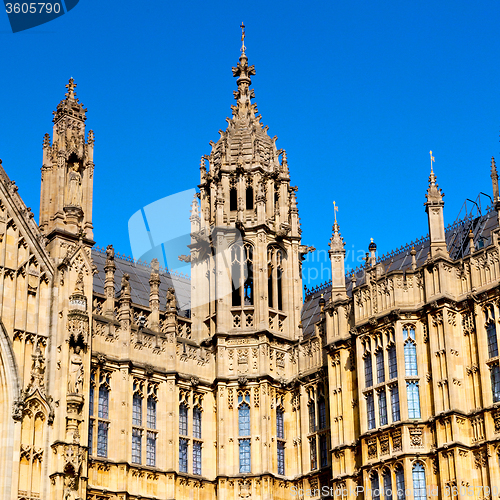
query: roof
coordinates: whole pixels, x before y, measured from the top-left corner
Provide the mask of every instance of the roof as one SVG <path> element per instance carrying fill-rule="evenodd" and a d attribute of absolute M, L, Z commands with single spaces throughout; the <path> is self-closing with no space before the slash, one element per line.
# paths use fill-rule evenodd
<path fill-rule="evenodd" d="M 132 303 L 138 305 L 145 307 L 149 307 L 149 302 L 150 288 L 149 281 L 151 273 L 151 268 L 147 263 L 137 262 L 130 258 L 120 257 L 115 254 L 114 262 L 116 266 L 115 277 L 115 296 L 119 296 L 121 285 L 122 276 L 126 273 L 130 275 L 131 295 Z M 166 295 L 169 287 L 174 287 L 178 306 L 180 313 L 189 314 L 190 306 L 190 279 L 186 276 L 160 269 L 159 275 L 160 277 L 160 310 L 166 309 Z M 104 268 L 106 261 L 106 250 L 95 247 L 92 250 L 92 258 L 99 272 L 94 275 L 93 288 L 93 292 L 99 294 L 104 295 L 104 291 L 105 273 Z"/>
<path fill-rule="evenodd" d="M 469 254 L 469 231 L 472 230 L 474 234 L 474 241 L 476 249 L 486 247 L 492 243 L 491 234 L 498 225 L 497 211 L 490 207 L 486 214 L 476 217 L 466 217 L 447 227 L 445 233 L 447 246 L 451 260 L 458 260 Z M 410 252 L 413 246 L 416 251 L 417 269 L 423 265 L 429 253 L 430 241 L 428 235 L 408 244 L 377 259 L 377 263 L 383 264 L 386 273 L 396 270 L 404 271 L 411 268 L 411 256 Z M 304 337 L 314 333 L 314 325 L 320 320 L 320 313 L 319 300 L 322 294 L 327 302 L 331 295 L 331 282 L 327 282 L 311 290 L 306 290 L 306 296 L 301 316 Z M 346 287 L 348 296 L 352 298 L 352 274 L 356 273 L 356 287 L 365 283 L 365 267 L 359 267 L 346 274 Z"/>

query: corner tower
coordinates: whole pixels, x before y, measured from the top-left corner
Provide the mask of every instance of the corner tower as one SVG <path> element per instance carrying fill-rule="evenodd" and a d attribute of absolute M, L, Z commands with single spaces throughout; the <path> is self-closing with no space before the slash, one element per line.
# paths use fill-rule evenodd
<path fill-rule="evenodd" d="M 53 140 L 51 144 L 50 134 L 45 134 L 43 144 L 43 156 L 40 213 L 40 228 L 51 243 L 56 236 L 66 240 L 77 240 L 80 236 L 89 241 L 93 239 L 92 222 L 93 171 L 94 167 L 93 158 L 94 137 L 93 130 L 89 131 L 87 139 L 85 141 L 85 130 L 86 110 L 76 97 L 74 81 L 72 77 L 66 86 L 67 92 L 54 113 Z"/>
<path fill-rule="evenodd" d="M 302 304 L 300 267 L 301 253 L 299 220 L 295 193 L 297 188 L 290 185 L 290 181 L 286 152 L 276 147 L 277 136 L 270 138 L 267 126 L 262 125 L 256 104 L 251 102 L 256 93 L 249 87 L 256 68 L 248 63 L 243 32 L 241 54 L 237 66 L 231 69 L 239 87 L 234 93 L 236 104 L 232 106 L 232 117 L 227 119 L 228 125 L 225 131 L 220 130 L 220 139 L 215 143 L 211 142 L 212 150 L 210 155 L 201 157 L 201 179 L 199 187 L 200 213 L 195 203 L 191 218 L 193 234 L 192 250 L 193 280 L 196 284 L 192 296 L 194 327 L 201 340 L 217 333 L 260 331 L 276 332 L 290 339 L 296 338 Z M 200 233 L 212 240 L 213 250 L 208 261 Z M 203 325 L 200 318 L 206 318 Z"/>

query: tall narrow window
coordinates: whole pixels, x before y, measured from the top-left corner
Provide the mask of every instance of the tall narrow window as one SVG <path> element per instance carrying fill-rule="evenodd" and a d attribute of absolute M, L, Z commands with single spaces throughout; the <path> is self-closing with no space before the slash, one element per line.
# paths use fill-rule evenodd
<path fill-rule="evenodd" d="M 98 419 L 109 419 L 109 390 L 108 386 L 109 382 L 109 374 L 105 373 L 101 373 L 99 379 L 100 381 L 98 407 Z M 97 444 L 97 455 L 101 457 L 107 457 L 108 441 L 108 435 L 109 423 L 100 420 L 98 421 Z"/>
<path fill-rule="evenodd" d="M 146 465 L 154 467 L 156 466 L 156 433 L 148 431 L 147 434 L 147 438 L 146 461 Z"/>
<path fill-rule="evenodd" d="M 488 354 L 490 358 L 498 356 L 498 344 L 495 318 L 494 309 L 492 305 L 488 305 L 485 311 L 485 321 L 487 334 Z"/>
<path fill-rule="evenodd" d="M 419 393 L 419 387 L 418 382 L 407 382 L 407 388 L 408 410 L 408 417 L 417 419 L 421 418 L 420 406 Z"/>
<path fill-rule="evenodd" d="M 316 417 L 315 404 L 313 400 L 310 400 L 308 404 L 309 424 L 309 432 L 315 432 L 316 428 Z"/>
<path fill-rule="evenodd" d="M 237 209 L 237 191 L 234 187 L 230 189 L 230 211 L 236 211 Z"/>
<path fill-rule="evenodd" d="M 426 500 L 427 493 L 426 488 L 426 484 L 425 471 L 423 465 L 420 463 L 416 463 L 413 467 L 412 473 L 413 485 L 414 500 Z"/>
<path fill-rule="evenodd" d="M 200 408 L 198 407 L 194 407 L 193 412 L 193 438 L 197 439 L 201 439 L 201 421 L 202 413 Z"/>
<path fill-rule="evenodd" d="M 280 439 L 284 439 L 284 412 L 282 408 L 278 407 L 276 411 L 277 434 L 277 438 Z"/>
<path fill-rule="evenodd" d="M 413 341 L 409 340 L 404 344 L 405 369 L 406 376 L 418 376 L 417 361 L 416 350 L 416 346 Z"/>
<path fill-rule="evenodd" d="M 141 463 L 142 433 L 141 429 L 132 428 L 132 462 L 139 464 Z"/>
<path fill-rule="evenodd" d="M 405 490 L 404 477 L 404 471 L 401 465 L 397 465 L 395 469 L 396 490 L 397 496 L 397 500 L 402 500 L 406 498 Z"/>
<path fill-rule="evenodd" d="M 100 418 L 109 419 L 109 389 L 105 386 L 101 385 L 99 389 L 98 417 Z"/>
<path fill-rule="evenodd" d="M 93 374 L 92 374 L 90 387 L 89 400 L 89 415 L 91 418 L 94 414 L 94 396 L 95 390 L 94 385 Z"/>
<path fill-rule="evenodd" d="M 136 426 L 141 426 L 142 424 L 142 397 L 138 394 L 137 393 L 133 395 L 133 403 L 132 420 L 132 424 Z"/>
<path fill-rule="evenodd" d="M 319 437 L 320 459 L 320 466 L 325 468 L 328 464 L 328 452 L 327 435 L 322 433 Z"/>
<path fill-rule="evenodd" d="M 239 440 L 239 469 L 240 473 L 247 473 L 251 472 L 250 437 L 250 396 L 248 392 L 238 394 L 238 430 L 240 439 Z"/>
<path fill-rule="evenodd" d="M 284 475 L 285 473 L 285 443 L 282 441 L 278 441 L 277 446 L 277 458 L 278 474 Z"/>
<path fill-rule="evenodd" d="M 251 245 L 247 244 L 234 244 L 231 249 L 231 269 L 232 291 L 232 306 L 236 307 L 243 305 L 247 306 L 254 304 L 253 277 L 253 249 Z"/>
<path fill-rule="evenodd" d="M 253 286 L 253 248 L 249 245 L 244 245 L 245 257 L 245 267 L 244 296 L 244 306 L 253 305 L 254 301 Z"/>
<path fill-rule="evenodd" d="M 194 441 L 193 444 L 193 474 L 200 475 L 201 475 L 201 442 Z"/>
<path fill-rule="evenodd" d="M 372 360 L 370 351 L 365 354 L 364 362 L 365 374 L 365 387 L 370 387 L 374 384 L 373 383 Z"/>
<path fill-rule="evenodd" d="M 316 436 L 313 436 L 309 438 L 310 453 L 310 460 L 311 470 L 316 470 L 317 468 L 317 457 L 316 440 Z"/>
<path fill-rule="evenodd" d="M 381 348 L 376 354 L 376 359 L 377 379 L 377 383 L 383 383 L 385 380 L 385 373 L 384 360 L 383 351 Z"/>
<path fill-rule="evenodd" d="M 392 481 L 391 475 L 391 471 L 389 469 L 385 469 L 383 473 L 383 480 L 384 496 L 384 500 L 393 500 Z"/>
<path fill-rule="evenodd" d="M 108 422 L 99 421 L 98 424 L 97 448 L 97 455 L 101 457 L 107 457 L 108 437 Z"/>
<path fill-rule="evenodd" d="M 249 210 L 253 209 L 254 207 L 254 197 L 253 188 L 251 187 L 247 187 L 246 192 L 246 209 Z"/>
<path fill-rule="evenodd" d="M 240 461 L 239 472 L 242 473 L 251 473 L 251 466 L 250 443 L 250 439 L 239 439 L 239 463 Z"/>
<path fill-rule="evenodd" d="M 327 427 L 326 410 L 326 405 L 325 400 L 323 396 L 320 396 L 318 403 L 319 423 L 319 429 L 324 429 Z"/>
<path fill-rule="evenodd" d="M 491 377 L 492 391 L 493 401 L 494 403 L 499 402 L 500 402 L 500 367 L 498 363 L 491 367 Z"/>
<path fill-rule="evenodd" d="M 91 420 L 89 426 L 89 433 L 88 446 L 89 450 L 88 451 L 89 455 L 92 455 L 93 453 L 93 438 L 94 428 L 94 424 L 93 420 Z"/>
<path fill-rule="evenodd" d="M 147 424 L 148 428 L 152 429 L 156 429 L 156 401 L 153 397 L 149 397 L 147 401 Z"/>
<path fill-rule="evenodd" d="M 188 440 L 180 437 L 179 442 L 179 468 L 180 472 L 188 473 Z"/>
<path fill-rule="evenodd" d="M 95 373 L 91 372 L 90 388 L 89 397 L 89 417 L 94 417 L 94 408 L 95 400 L 94 402 L 95 386 Z M 94 426 L 94 418 L 89 418 L 89 428 L 88 447 L 89 448 L 88 452 L 89 456 L 93 454 L 93 448 Z"/>
<path fill-rule="evenodd" d="M 283 304 L 282 283 L 282 270 L 279 266 L 276 271 L 277 273 L 277 298 L 278 310 L 282 311 L 283 309 Z"/>
<path fill-rule="evenodd" d="M 268 304 L 269 308 L 273 308 L 273 269 L 272 264 L 270 261 L 268 264 L 268 271 L 267 269 L 268 277 Z"/>
<path fill-rule="evenodd" d="M 390 388 L 391 405 L 392 417 L 392 422 L 396 422 L 400 420 L 400 411 L 399 394 L 398 387 L 399 386 L 395 385 Z"/>
<path fill-rule="evenodd" d="M 389 379 L 392 379 L 397 377 L 397 363 L 396 348 L 393 344 L 388 350 L 389 372 Z"/>
<path fill-rule="evenodd" d="M 188 409 L 186 405 L 185 404 L 181 404 L 179 408 L 179 434 L 183 436 L 187 436 L 188 434 Z"/>
<path fill-rule="evenodd" d="M 380 500 L 380 491 L 379 478 L 377 473 L 373 473 L 371 477 L 371 494 L 372 500 Z"/>
<path fill-rule="evenodd" d="M 370 393 L 366 395 L 367 405 L 367 417 L 368 429 L 374 429 L 375 427 L 375 416 L 374 399 L 373 394 L 371 391 Z"/>
<path fill-rule="evenodd" d="M 387 425 L 388 421 L 387 414 L 387 405 L 385 388 L 383 389 L 382 389 L 378 396 L 379 411 L 379 415 L 380 425 L 382 426 Z"/>

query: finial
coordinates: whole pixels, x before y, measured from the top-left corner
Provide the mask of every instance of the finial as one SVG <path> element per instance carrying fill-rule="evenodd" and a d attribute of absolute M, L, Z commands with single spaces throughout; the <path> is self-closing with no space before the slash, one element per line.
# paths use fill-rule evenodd
<path fill-rule="evenodd" d="M 67 87 L 68 91 L 65 95 L 66 97 L 70 99 L 74 99 L 75 97 L 75 89 L 77 85 L 78 84 L 74 83 L 74 79 L 72 77 L 69 79 L 69 83 L 65 86 Z"/>
<path fill-rule="evenodd" d="M 432 149 L 430 152 L 431 169 L 431 175 L 433 172 L 433 162 L 435 162 L 435 159 L 433 155 L 432 154 Z"/>
<path fill-rule="evenodd" d="M 494 156 L 492 156 L 491 161 L 491 169 L 492 173 L 496 173 L 496 164 Z"/>
<path fill-rule="evenodd" d="M 242 37 L 241 35 L 242 46 L 240 50 L 244 55 L 246 48 L 244 44 L 245 34 L 245 26 L 243 22 L 242 22 L 240 26 L 240 27 L 242 30 Z"/>
<path fill-rule="evenodd" d="M 337 224 L 337 218 L 338 206 L 337 206 L 335 201 L 333 201 L 334 211 L 334 224 Z"/>

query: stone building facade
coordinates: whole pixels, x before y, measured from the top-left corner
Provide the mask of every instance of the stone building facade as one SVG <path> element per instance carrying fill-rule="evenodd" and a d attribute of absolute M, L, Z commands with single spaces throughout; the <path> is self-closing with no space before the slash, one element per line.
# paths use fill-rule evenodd
<path fill-rule="evenodd" d="M 92 217 L 94 133 L 85 131 L 86 111 L 77 98 L 72 78 L 54 116 L 53 135 L 44 137 L 39 225 L 20 197 L 15 184 L 0 166 L 0 497 L 7 500 L 202 500 L 347 498 L 423 500 L 427 497 L 498 498 L 500 485 L 500 376 L 497 327 L 500 316 L 499 209 L 498 175 L 492 159 L 493 205 L 487 212 L 444 228 L 442 193 L 431 170 L 426 205 L 430 236 L 379 259 L 372 241 L 363 267 L 346 275 L 344 243 L 335 218 L 330 246 L 332 282 L 303 295 L 301 273 L 303 257 L 315 249 L 302 244 L 295 187 L 291 185 L 286 154 L 261 124 L 250 86 L 255 67 L 249 66 L 244 47 L 234 72 L 238 87 L 227 128 L 201 162 L 199 192 L 191 208 L 191 243 L 184 259 L 191 262 L 191 279 L 160 269 L 156 260 L 146 265 L 94 247 Z"/>

